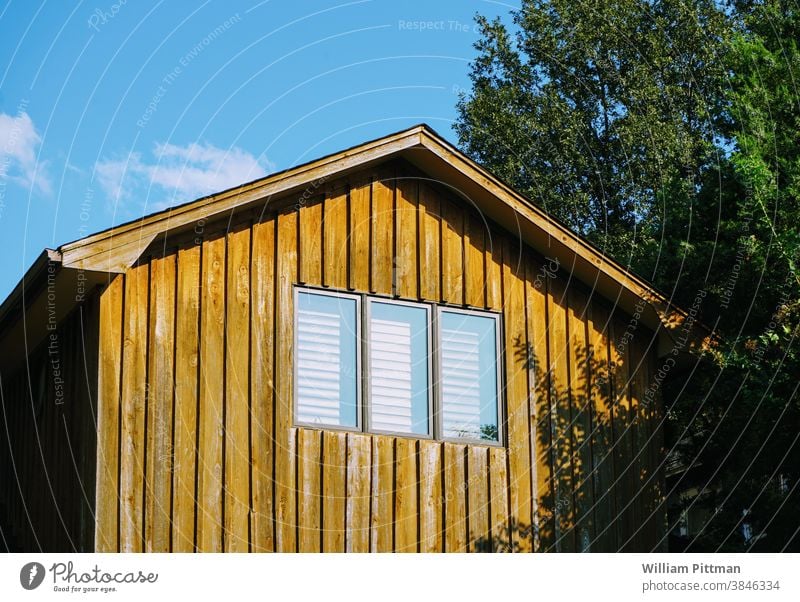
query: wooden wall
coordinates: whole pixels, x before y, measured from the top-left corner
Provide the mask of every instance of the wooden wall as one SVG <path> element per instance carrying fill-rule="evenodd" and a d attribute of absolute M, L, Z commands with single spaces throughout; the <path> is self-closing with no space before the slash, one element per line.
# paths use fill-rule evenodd
<path fill-rule="evenodd" d="M 198 223 L 192 240 L 170 241 L 109 285 L 100 301 L 99 422 L 96 544 L 98 551 L 311 551 L 649 550 L 663 547 L 665 516 L 660 465 L 663 448 L 658 403 L 644 403 L 652 368 L 652 334 L 639 328 L 628 342 L 631 320 L 569 278 L 568 273 L 484 221 L 466 202 L 400 164 L 389 164 L 340 181 L 311 184 L 299 198 L 268 202 L 260 216 L 234 216 L 221 228 Z M 299 283 L 504 311 L 506 444 L 503 448 L 297 428 L 292 425 L 293 286 Z"/>
<path fill-rule="evenodd" d="M 24 366 L 13 374 L 0 374 L 0 522 L 3 526 L 0 544 L 8 551 L 88 552 L 94 550 L 94 529 L 96 433 L 95 426 L 97 329 L 96 316 L 98 304 L 96 295 L 69 314 L 29 356 Z"/>

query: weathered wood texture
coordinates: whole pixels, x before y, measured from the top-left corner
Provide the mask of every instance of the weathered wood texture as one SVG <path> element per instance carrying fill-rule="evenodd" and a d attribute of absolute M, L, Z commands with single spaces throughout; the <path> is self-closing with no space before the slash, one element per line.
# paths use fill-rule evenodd
<path fill-rule="evenodd" d="M 267 206 L 263 214 L 205 230 L 202 239 L 144 261 L 107 288 L 100 301 L 100 425 L 97 546 L 102 550 L 399 551 L 497 551 L 650 550 L 663 534 L 660 409 L 644 397 L 653 369 L 652 333 L 629 326 L 631 320 L 568 276 L 568 267 L 537 254 L 485 220 L 461 199 L 398 162 L 315 187 L 298 201 Z M 298 283 L 503 311 L 504 448 L 352 433 L 324 432 L 293 426 L 293 288 Z"/>

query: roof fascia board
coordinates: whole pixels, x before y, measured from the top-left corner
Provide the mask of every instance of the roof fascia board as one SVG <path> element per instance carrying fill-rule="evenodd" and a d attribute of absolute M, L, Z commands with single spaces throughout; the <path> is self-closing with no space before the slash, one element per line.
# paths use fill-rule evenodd
<path fill-rule="evenodd" d="M 239 187 L 169 210 L 143 218 L 62 246 L 61 250 L 64 266 L 111 271 L 121 271 L 133 264 L 138 257 L 133 250 L 138 246 L 143 251 L 157 235 L 165 231 L 186 226 L 201 220 L 208 220 L 236 208 L 244 207 L 251 203 L 260 202 L 269 197 L 288 194 L 316 182 L 320 185 L 333 175 L 338 175 L 369 164 L 421 144 L 421 127 L 411 129 L 265 178 L 259 181 Z"/>

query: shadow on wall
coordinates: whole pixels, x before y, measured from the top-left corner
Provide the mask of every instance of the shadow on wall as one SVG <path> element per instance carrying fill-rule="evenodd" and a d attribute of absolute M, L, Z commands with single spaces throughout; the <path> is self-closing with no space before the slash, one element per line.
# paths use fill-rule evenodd
<path fill-rule="evenodd" d="M 538 525 L 510 523 L 501 532 L 475 542 L 475 552 L 515 552 L 520 550 L 520 538 L 533 538 L 534 549 L 541 551 L 596 551 L 601 552 L 662 550 L 665 544 L 665 507 L 660 476 L 654 468 L 661 465 L 659 413 L 656 402 L 646 402 L 643 394 L 647 384 L 646 355 L 620 345 L 612 350 L 604 343 L 596 347 L 577 342 L 560 357 L 553 357 L 549 368 L 537 358 L 531 345 L 520 338 L 514 341 L 514 358 L 526 367 L 535 386 L 531 409 L 535 448 L 534 498 Z M 631 378 L 628 367 L 633 358 L 633 366 L 641 365 Z"/>

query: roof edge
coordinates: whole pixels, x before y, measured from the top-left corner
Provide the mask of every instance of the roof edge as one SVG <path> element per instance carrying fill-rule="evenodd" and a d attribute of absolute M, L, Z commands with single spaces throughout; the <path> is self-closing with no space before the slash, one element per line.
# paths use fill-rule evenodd
<path fill-rule="evenodd" d="M 25 304 L 27 295 L 26 294 L 32 286 L 38 285 L 42 274 L 48 269 L 48 264 L 53 263 L 61 264 L 62 260 L 62 254 L 56 249 L 45 248 L 37 257 L 14 288 L 0 305 L 0 334 L 4 329 L 5 323 L 10 314 L 19 307 Z"/>
<path fill-rule="evenodd" d="M 146 220 L 150 222 L 169 219 L 181 214 L 195 206 L 206 205 L 240 195 L 245 192 L 251 193 L 274 182 L 285 178 L 290 175 L 294 176 L 325 164 L 340 160 L 357 153 L 362 153 L 373 147 L 380 147 L 393 141 L 412 137 L 426 131 L 439 138 L 439 135 L 423 123 L 400 131 L 362 143 L 347 148 L 267 175 L 260 178 L 161 210 L 99 231 L 82 238 L 62 244 L 57 249 L 63 253 L 70 251 L 79 246 L 115 231 L 124 231 L 140 225 Z"/>
<path fill-rule="evenodd" d="M 450 165 L 459 178 L 466 178 L 495 198 L 500 192 L 502 202 L 537 228 L 602 275 L 618 282 L 632 295 L 647 302 L 658 315 L 660 324 L 673 340 L 677 331 L 689 321 L 698 341 L 719 341 L 718 335 L 704 324 L 694 321 L 693 316 L 640 276 L 606 254 L 598 247 L 575 232 L 462 152 L 426 124 L 421 123 L 392 134 L 371 140 L 325 156 L 210 195 L 103 230 L 53 249 L 45 249 L 37 258 L 5 301 L 0 306 L 0 334 L 10 314 L 25 302 L 26 293 L 32 286 L 40 284 L 42 275 L 49 262 L 57 262 L 62 267 L 107 273 L 124 272 L 140 255 L 158 234 L 247 205 L 306 186 L 311 182 L 328 179 L 336 174 L 347 172 L 415 148 L 423 148 L 444 164 Z"/>

